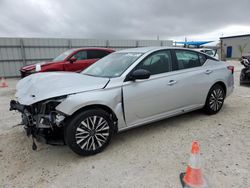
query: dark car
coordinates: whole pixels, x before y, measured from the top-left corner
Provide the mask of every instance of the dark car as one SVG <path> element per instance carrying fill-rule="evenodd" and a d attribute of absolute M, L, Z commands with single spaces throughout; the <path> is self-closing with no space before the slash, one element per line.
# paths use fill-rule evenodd
<path fill-rule="evenodd" d="M 28 65 L 21 68 L 20 70 L 21 76 L 22 78 L 34 73 L 39 72 L 60 71 L 66 71 L 79 72 L 83 70 L 103 57 L 113 52 L 114 52 L 114 50 L 106 48 L 80 48 L 76 49 L 70 49 L 64 52 L 49 62 L 45 62 L 37 64 Z"/>
<path fill-rule="evenodd" d="M 244 67 L 241 71 L 240 80 L 240 84 L 250 84 L 250 55 L 246 55 L 242 56 L 242 57 L 240 61 L 241 63 Z"/>

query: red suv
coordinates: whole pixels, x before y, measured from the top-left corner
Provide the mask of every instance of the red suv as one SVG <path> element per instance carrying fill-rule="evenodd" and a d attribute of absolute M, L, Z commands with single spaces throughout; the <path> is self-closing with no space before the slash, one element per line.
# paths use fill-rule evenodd
<path fill-rule="evenodd" d="M 23 67 L 20 69 L 21 75 L 22 78 L 34 73 L 38 72 L 59 71 L 66 71 L 79 72 L 83 70 L 101 58 L 113 52 L 114 52 L 114 50 L 106 48 L 79 48 L 77 49 L 71 49 L 66 51 L 55 58 L 50 62 L 45 62 L 37 64 L 28 65 Z M 36 68 L 38 64 L 39 70 L 36 69 Z"/>

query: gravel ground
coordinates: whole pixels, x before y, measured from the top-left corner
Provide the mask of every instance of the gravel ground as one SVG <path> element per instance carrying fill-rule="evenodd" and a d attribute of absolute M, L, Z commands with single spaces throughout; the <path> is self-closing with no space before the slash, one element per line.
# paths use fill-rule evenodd
<path fill-rule="evenodd" d="M 110 145 L 104 152 L 90 157 L 80 157 L 75 154 L 65 146 L 54 146 L 38 144 L 38 151 L 32 151 L 31 139 L 26 137 L 22 127 L 13 127 L 21 121 L 18 113 L 8 111 L 10 99 L 14 98 L 16 79 L 8 79 L 9 88 L 0 88 L 0 187 L 75 187 L 158 187 L 181 188 L 179 177 L 180 172 L 184 171 L 188 163 L 191 144 L 192 140 L 199 140 L 201 147 L 202 161 L 204 174 L 210 185 L 215 188 L 250 188 L 250 87 L 243 87 L 238 85 L 239 72 L 241 68 L 238 62 L 227 62 L 236 66 L 235 79 L 235 90 L 233 94 L 225 100 L 225 104 L 221 112 L 216 115 L 210 116 L 204 115 L 201 111 L 197 111 L 124 132 L 115 136 Z"/>

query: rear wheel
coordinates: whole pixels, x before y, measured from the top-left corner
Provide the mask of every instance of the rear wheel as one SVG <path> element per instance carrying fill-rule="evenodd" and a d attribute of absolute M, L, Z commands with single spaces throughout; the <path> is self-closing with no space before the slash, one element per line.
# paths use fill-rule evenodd
<path fill-rule="evenodd" d="M 112 121 L 110 118 L 108 113 L 103 110 L 99 109 L 91 109 L 82 112 L 74 116 L 66 128 L 65 135 L 65 140 L 69 147 L 76 153 L 80 155 L 92 155 L 101 152 L 109 143 L 114 132 L 114 126 Z"/>
<path fill-rule="evenodd" d="M 207 97 L 205 106 L 204 107 L 205 112 L 208 114 L 215 114 L 219 112 L 223 105 L 225 97 L 225 91 L 223 87 L 221 85 L 217 84 L 210 89 L 210 90 Z"/>

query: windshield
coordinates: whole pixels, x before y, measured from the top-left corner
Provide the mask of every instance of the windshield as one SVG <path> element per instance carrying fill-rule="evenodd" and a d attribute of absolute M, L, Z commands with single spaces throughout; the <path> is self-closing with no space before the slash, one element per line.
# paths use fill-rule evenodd
<path fill-rule="evenodd" d="M 110 77 L 108 78 L 114 77 L 118 77 L 131 65 L 143 54 L 141 53 L 113 53 L 101 59 L 83 71 L 82 73 L 88 75 L 100 77 Z"/>
<path fill-rule="evenodd" d="M 74 52 L 74 49 L 69 49 L 71 50 L 68 50 L 64 52 L 52 60 L 53 62 L 62 61 L 69 55 L 73 52 Z"/>

